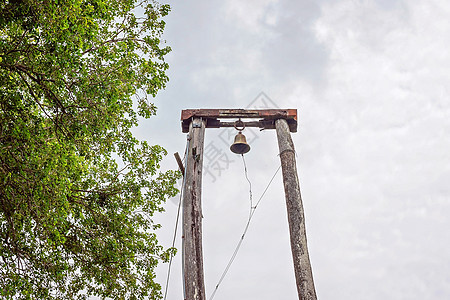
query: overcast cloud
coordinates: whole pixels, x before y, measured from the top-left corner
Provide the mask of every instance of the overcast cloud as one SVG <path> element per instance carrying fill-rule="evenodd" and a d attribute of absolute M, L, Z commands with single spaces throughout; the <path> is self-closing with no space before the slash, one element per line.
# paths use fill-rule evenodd
<path fill-rule="evenodd" d="M 300 130 L 292 135 L 298 154 L 297 162 L 305 211 L 309 248 L 317 294 L 320 299 L 450 299 L 450 183 L 450 102 L 449 98 L 450 66 L 450 2 L 442 0 L 316 1 L 170 1 L 173 10 L 168 17 L 165 38 L 174 51 L 168 56 L 170 82 L 154 101 L 159 108 L 157 117 L 142 122 L 136 132 L 140 138 L 165 146 L 169 153 L 163 168 L 176 168 L 173 152 L 184 152 L 186 137 L 181 131 L 179 118 L 182 108 L 242 108 L 269 105 L 268 96 L 277 108 L 298 108 Z M 281 177 L 279 173 L 258 208 L 240 252 L 214 299 L 244 299 L 248 300 L 293 299 L 297 298 L 290 247 Z M 205 145 L 212 145 L 222 155 L 221 170 L 211 168 L 203 177 L 204 259 L 207 299 L 211 294 L 244 229 L 249 210 L 248 184 L 245 180 L 241 158 L 229 152 L 229 133 L 219 129 L 207 129 Z M 243 132 L 253 139 L 246 159 L 254 200 L 258 199 L 279 164 L 275 131 L 248 131 Z M 158 218 L 164 227 L 160 231 L 160 241 L 168 247 L 171 243 L 178 199 L 172 199 L 165 204 L 167 212 Z M 174 259 L 168 299 L 182 299 L 181 252 Z M 158 274 L 160 283 L 164 283 L 168 265 L 161 265 Z M 176 246 L 181 249 L 181 234 Z"/>

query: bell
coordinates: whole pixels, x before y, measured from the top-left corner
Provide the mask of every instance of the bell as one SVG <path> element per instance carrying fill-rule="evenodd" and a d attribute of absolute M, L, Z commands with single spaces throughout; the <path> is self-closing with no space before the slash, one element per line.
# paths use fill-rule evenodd
<path fill-rule="evenodd" d="M 249 152 L 250 148 L 246 141 L 246 138 L 240 131 L 235 137 L 234 143 L 230 146 L 230 150 L 234 153 L 239 154 L 244 154 L 248 152 Z"/>

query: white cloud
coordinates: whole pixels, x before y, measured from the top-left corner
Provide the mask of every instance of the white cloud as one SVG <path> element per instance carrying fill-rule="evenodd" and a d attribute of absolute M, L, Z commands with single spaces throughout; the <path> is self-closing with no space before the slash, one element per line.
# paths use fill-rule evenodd
<path fill-rule="evenodd" d="M 278 16 L 275 7 L 279 1 L 277 0 L 266 0 L 260 1 L 256 0 L 248 1 L 231 0 L 226 2 L 226 18 L 230 21 L 236 23 L 237 27 L 244 31 L 255 34 L 270 34 L 270 31 L 267 30 L 266 25 L 272 26 L 277 23 Z"/>
<path fill-rule="evenodd" d="M 305 188 L 310 197 L 319 196 L 326 216 L 321 218 L 322 210 L 313 216 L 324 222 L 329 218 L 339 242 L 332 252 L 321 254 L 333 257 L 338 284 L 343 290 L 338 298 L 379 299 L 430 299 L 449 294 L 450 288 L 444 266 L 450 265 L 450 257 L 447 253 L 449 234 L 441 231 L 450 225 L 447 216 L 450 205 L 448 184 L 444 178 L 450 178 L 450 134 L 450 111 L 448 93 L 450 54 L 446 50 L 450 44 L 449 3 L 442 1 L 424 1 L 404 2 L 388 8 L 374 1 L 340 1 L 324 4 L 321 18 L 315 23 L 316 35 L 329 52 L 330 57 L 326 71 L 326 88 L 315 95 L 315 99 L 303 102 L 303 110 L 310 111 L 305 126 L 312 130 L 305 133 L 304 140 L 311 143 L 304 150 L 306 157 L 315 157 L 313 166 L 304 159 L 305 179 L 311 186 Z M 326 286 L 334 286 L 329 277 L 322 283 L 321 274 L 327 272 L 327 266 L 319 262 L 318 280 L 324 289 L 323 297 L 336 299 L 333 291 L 327 290 Z M 322 186 L 326 191 L 315 192 Z M 327 228 L 319 228 L 327 234 Z M 318 134 L 325 136 L 319 141 Z"/>
<path fill-rule="evenodd" d="M 267 1 L 192 2 L 174 4 L 173 23 L 178 24 L 167 39 L 174 42 L 171 62 L 172 74 L 165 100 L 170 103 L 157 118 L 171 120 L 171 134 L 156 129 L 169 145 L 183 143 L 184 139 L 177 123 L 182 108 L 245 107 L 262 90 L 279 106 L 299 109 L 299 132 L 293 136 L 298 153 L 298 167 L 305 210 L 310 251 L 319 299 L 444 299 L 450 297 L 449 225 L 450 196 L 450 103 L 449 99 L 450 65 L 450 2 L 436 0 L 396 1 L 381 0 L 301 1 Z M 296 295 L 290 258 L 282 187 L 279 181 L 259 209 L 242 251 L 217 295 L 217 300 L 245 295 L 245 299 L 291 299 Z M 237 162 L 214 184 L 204 176 L 205 227 L 205 266 L 209 295 L 239 237 L 248 209 L 245 197 L 248 190 L 243 179 L 241 165 Z M 278 162 L 274 132 L 263 131 L 253 145 L 247 161 L 255 195 L 264 186 Z M 208 130 L 207 139 L 217 139 L 218 130 Z M 172 219 L 165 226 L 171 229 Z M 178 283 L 177 295 L 182 294 Z M 226 152 L 229 146 L 221 145 Z"/>

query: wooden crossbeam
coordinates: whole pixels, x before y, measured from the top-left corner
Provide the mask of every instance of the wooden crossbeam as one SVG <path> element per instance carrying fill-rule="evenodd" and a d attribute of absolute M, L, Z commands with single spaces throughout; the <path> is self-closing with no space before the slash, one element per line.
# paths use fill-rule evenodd
<path fill-rule="evenodd" d="M 194 117 L 202 118 L 206 123 L 206 128 L 212 128 L 231 127 L 235 124 L 231 122 L 223 122 L 219 119 L 244 119 L 243 121 L 246 127 L 258 127 L 262 129 L 275 129 L 275 121 L 278 119 L 285 119 L 288 123 L 290 132 L 297 132 L 297 109 L 217 109 L 187 109 L 182 111 L 181 116 L 182 128 L 182 132 L 185 133 L 189 132 L 189 125 Z M 245 121 L 245 119 L 260 119 L 256 121 Z"/>

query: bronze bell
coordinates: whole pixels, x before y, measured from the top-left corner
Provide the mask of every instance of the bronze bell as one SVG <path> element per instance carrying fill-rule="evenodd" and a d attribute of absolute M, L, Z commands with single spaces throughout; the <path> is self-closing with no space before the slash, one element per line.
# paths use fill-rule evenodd
<path fill-rule="evenodd" d="M 240 132 L 238 132 L 238 133 L 235 137 L 234 143 L 230 146 L 230 150 L 234 153 L 239 154 L 244 154 L 248 152 L 249 152 L 250 148 L 246 141 L 246 137 Z"/>

